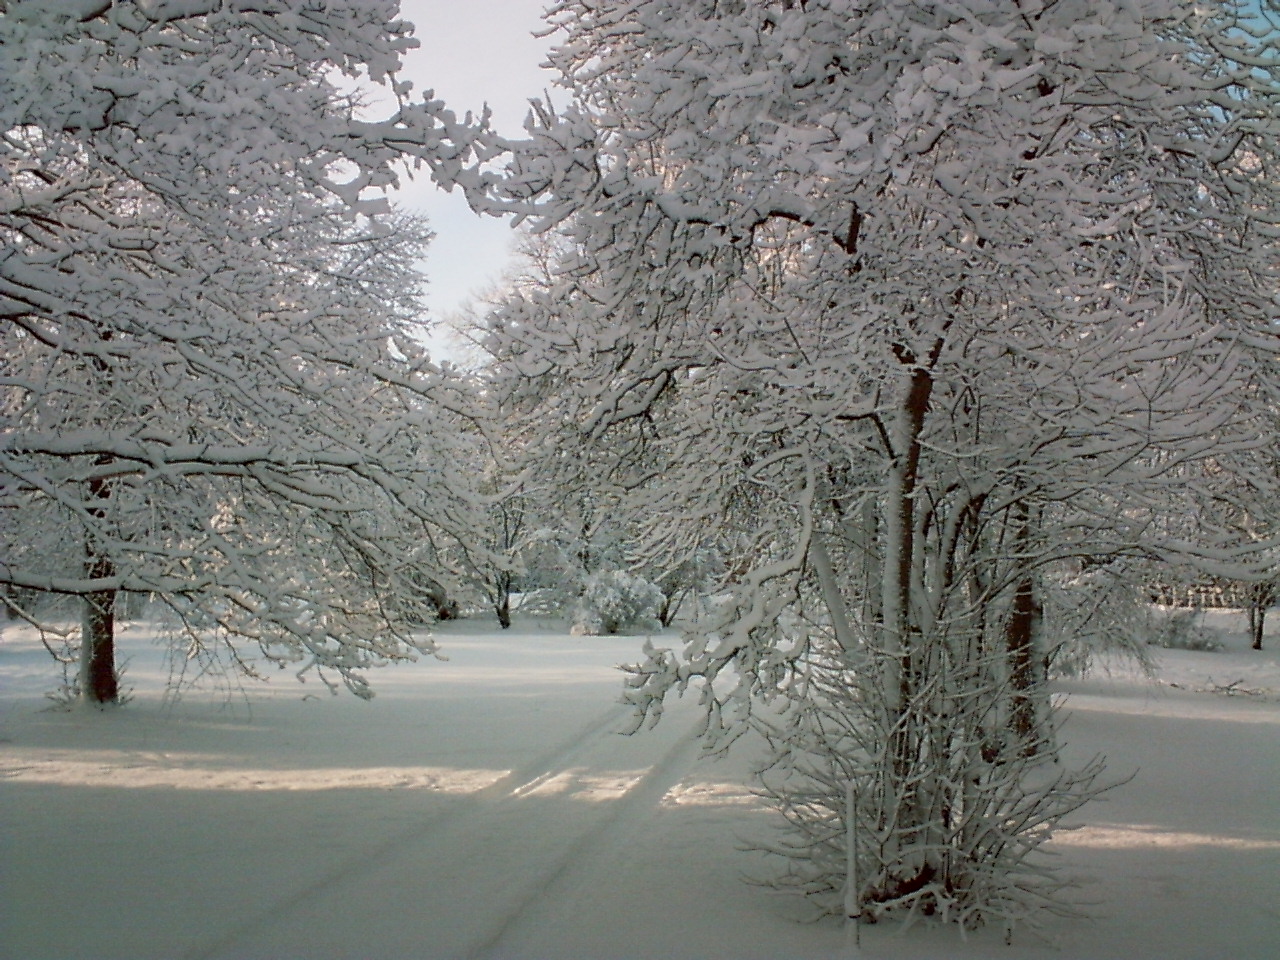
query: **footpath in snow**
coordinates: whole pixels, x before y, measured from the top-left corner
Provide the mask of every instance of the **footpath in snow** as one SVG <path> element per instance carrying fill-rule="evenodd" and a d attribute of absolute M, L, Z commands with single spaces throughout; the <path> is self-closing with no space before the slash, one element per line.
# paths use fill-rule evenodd
<path fill-rule="evenodd" d="M 639 639 L 568 637 L 559 627 L 521 622 L 509 633 L 478 620 L 443 625 L 448 662 L 429 661 L 380 671 L 372 704 L 297 686 L 286 673 L 268 686 L 190 691 L 176 702 L 164 698 L 165 660 L 143 630 L 132 627 L 125 639 L 134 701 L 108 713 L 46 710 L 55 672 L 38 639 L 24 627 L 5 625 L 0 649 L 0 959 L 273 960 L 488 958 L 823 958 L 1137 960 L 1267 960 L 1276 956 L 1280 928 L 1280 655 L 1248 651 L 1240 633 L 1227 630 L 1225 652 L 1159 651 L 1156 683 L 1125 669 L 1068 684 L 1067 760 L 1104 753 L 1114 778 L 1136 777 L 1081 813 L 1085 826 L 1054 841 L 1064 867 L 1085 881 L 1079 896 L 1095 902 L 1092 920 L 1049 923 L 1046 943 L 1024 932 L 1008 947 L 994 930 L 961 939 L 954 929 L 863 927 L 860 950 L 842 925 L 798 923 L 795 903 L 740 881 L 763 865 L 739 843 L 770 828 L 771 817 L 746 790 L 751 744 L 718 761 L 700 755 L 694 703 L 675 703 L 655 730 L 624 738 L 616 664 L 636 656 Z"/>

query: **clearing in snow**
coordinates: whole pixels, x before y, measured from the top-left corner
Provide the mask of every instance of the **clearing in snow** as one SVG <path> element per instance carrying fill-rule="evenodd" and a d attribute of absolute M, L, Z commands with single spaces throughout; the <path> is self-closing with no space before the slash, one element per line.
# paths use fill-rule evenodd
<path fill-rule="evenodd" d="M 1225 651 L 1158 650 L 1154 682 L 1123 666 L 1067 684 L 1066 763 L 1105 753 L 1111 777 L 1137 776 L 1081 812 L 1083 828 L 1060 834 L 1052 845 L 1092 906 L 1089 921 L 1050 920 L 1040 935 L 1018 930 L 1009 948 L 996 930 L 961 938 L 955 928 L 864 926 L 857 948 L 850 930 L 833 923 L 801 924 L 802 905 L 740 881 L 763 866 L 741 843 L 772 828 L 772 816 L 745 786 L 757 744 L 742 742 L 722 761 L 701 755 L 694 697 L 671 705 L 658 727 L 627 738 L 616 663 L 636 657 L 638 638 L 570 637 L 561 623 L 525 620 L 506 632 L 479 618 L 440 626 L 448 662 L 427 661 L 376 672 L 374 702 L 311 695 L 288 679 L 231 692 L 216 685 L 165 698 L 165 657 L 140 624 L 124 632 L 132 702 L 107 712 L 47 709 L 52 667 L 37 637 L 23 626 L 6 625 L 0 647 L 1 957 L 14 959 L 301 958 L 798 958 L 840 957 L 1119 960 L 1260 960 L 1273 956 L 1280 926 L 1280 655 L 1248 650 L 1242 622 L 1233 614 L 1212 614 Z"/>

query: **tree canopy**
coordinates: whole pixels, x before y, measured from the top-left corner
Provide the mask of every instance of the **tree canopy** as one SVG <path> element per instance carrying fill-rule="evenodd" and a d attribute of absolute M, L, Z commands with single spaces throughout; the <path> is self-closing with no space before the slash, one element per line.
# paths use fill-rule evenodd
<path fill-rule="evenodd" d="M 369 191 L 393 185 L 411 163 L 448 157 L 427 100 L 414 105 L 394 72 L 413 41 L 393 2 L 305 4 L 21 1 L 0 10 L 0 412 L 0 579 L 11 607 L 42 621 L 42 594 L 75 595 L 87 600 L 81 687 L 94 700 L 117 696 L 109 648 L 114 602 L 121 591 L 154 594 L 169 605 L 184 657 L 223 649 L 245 667 L 258 657 L 334 674 L 363 696 L 369 690 L 360 668 L 433 648 L 430 640 L 408 631 L 424 615 L 424 593 L 450 575 L 439 548 L 470 527 L 469 488 L 449 453 L 470 406 L 455 376 L 429 361 L 414 335 L 420 321 L 418 260 L 430 231 Z M 391 116 L 373 121 L 335 84 L 342 75 L 385 85 L 399 104 Z"/>
<path fill-rule="evenodd" d="M 1263 465 L 1274 450 L 1280 89 L 1274 33 L 1253 26 L 1242 3 L 908 2 L 565 0 L 547 14 L 563 38 L 550 55 L 573 99 L 564 110 L 539 109 L 499 175 L 475 168 L 474 205 L 511 211 L 562 233 L 570 245 L 551 290 L 519 294 L 491 316 L 494 379 L 552 451 L 577 443 L 592 462 L 546 456 L 543 469 L 590 472 L 634 503 L 663 503 L 649 548 L 689 552 L 707 527 L 729 532 L 730 599 L 676 649 L 653 647 L 634 668 L 630 696 L 641 714 L 657 714 L 667 693 L 699 680 L 713 729 L 745 718 L 772 730 L 795 780 L 769 788 L 800 833 L 786 878 L 832 910 L 915 908 L 1014 922 L 1041 896 L 1023 861 L 1057 819 L 1092 792 L 1097 771 L 1024 789 L 1025 772 L 1055 752 L 1043 690 L 1065 591 L 1082 577 L 1123 578 L 1126 567 L 1156 556 L 1248 577 L 1262 574 L 1266 539 L 1244 539 L 1212 505 L 1224 467 L 1268 484 Z M 846 817 L 846 787 L 857 793 L 865 869 L 853 894 L 830 823 Z M 791 698 L 791 725 L 775 726 L 760 702 Z"/>

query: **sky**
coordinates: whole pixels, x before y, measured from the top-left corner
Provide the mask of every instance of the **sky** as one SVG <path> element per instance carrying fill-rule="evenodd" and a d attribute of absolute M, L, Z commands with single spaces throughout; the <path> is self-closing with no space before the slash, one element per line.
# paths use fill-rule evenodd
<path fill-rule="evenodd" d="M 501 132 L 518 133 L 528 111 L 528 102 L 550 88 L 553 74 L 539 68 L 551 40 L 534 38 L 533 33 L 543 26 L 541 14 L 546 4 L 541 0 L 402 0 L 402 17 L 414 23 L 421 47 L 408 56 L 401 76 L 414 81 L 415 97 L 430 89 L 460 116 L 468 109 L 478 113 L 487 102 L 492 111 L 494 126 Z M 423 178 L 406 184 L 392 199 L 401 206 L 426 215 L 436 235 L 426 261 L 428 314 L 437 321 L 460 308 L 472 292 L 500 279 L 509 261 L 513 234 L 505 222 L 473 215 L 458 191 L 448 195 Z M 448 338 L 439 333 L 434 339 L 442 350 Z"/>

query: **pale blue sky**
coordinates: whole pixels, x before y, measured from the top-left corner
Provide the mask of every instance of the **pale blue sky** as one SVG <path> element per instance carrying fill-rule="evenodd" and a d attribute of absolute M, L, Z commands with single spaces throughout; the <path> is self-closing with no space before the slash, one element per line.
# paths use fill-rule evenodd
<path fill-rule="evenodd" d="M 467 110 L 479 111 L 488 101 L 497 129 L 517 134 L 528 111 L 528 99 L 540 96 L 550 85 L 552 74 L 538 69 L 550 40 L 532 38 L 532 32 L 542 27 L 543 0 L 402 0 L 402 16 L 413 23 L 422 46 L 406 60 L 404 76 L 414 81 L 416 95 L 430 88 L 460 115 Z M 504 222 L 474 216 L 458 193 L 446 194 L 422 179 L 407 185 L 394 199 L 404 207 L 426 214 L 437 235 L 425 264 L 429 283 L 428 308 L 436 320 L 457 309 L 473 290 L 499 278 L 509 260 L 512 232 Z"/>

